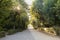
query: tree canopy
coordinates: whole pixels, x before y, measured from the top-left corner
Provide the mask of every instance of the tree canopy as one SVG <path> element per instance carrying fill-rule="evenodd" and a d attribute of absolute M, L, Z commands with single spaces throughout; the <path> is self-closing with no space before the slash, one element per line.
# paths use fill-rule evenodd
<path fill-rule="evenodd" d="M 44 25 L 45 23 L 51 25 L 59 25 L 60 23 L 60 11 L 59 13 L 60 9 L 59 6 L 60 8 L 60 1 L 58 0 L 35 0 L 33 3 L 32 7 L 31 8 L 31 13 L 34 14 L 39 14 L 41 16 L 36 15 L 37 19 L 39 19 L 40 22 L 42 19 Z M 41 17 L 42 17 L 42 18 L 41 19 Z"/>
<path fill-rule="evenodd" d="M 27 4 L 23 1 L 25 0 L 0 0 L 0 26 L 1 30 L 0 31 L 7 31 L 11 29 L 15 29 L 13 30 L 18 29 L 20 29 L 17 31 L 22 30 L 23 30 L 27 28 L 28 17 L 26 12 Z M 25 19 L 26 19 L 26 20 L 25 21 Z"/>

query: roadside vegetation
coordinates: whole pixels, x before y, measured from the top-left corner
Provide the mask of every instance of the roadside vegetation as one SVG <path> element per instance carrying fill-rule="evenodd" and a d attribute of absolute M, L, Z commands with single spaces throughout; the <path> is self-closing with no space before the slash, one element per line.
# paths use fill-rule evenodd
<path fill-rule="evenodd" d="M 55 32 L 55 35 L 60 35 L 60 0 L 35 0 L 32 5 L 30 11 L 32 16 L 33 15 L 32 17 L 35 17 L 35 19 L 33 19 L 31 23 L 32 23 L 35 29 L 38 29 L 44 31 L 48 33 L 50 33 L 54 34 Z M 37 25 L 36 26 L 36 24 L 37 24 Z"/>
<path fill-rule="evenodd" d="M 30 4 L 31 8 L 27 8 L 30 6 L 23 0 L 0 0 L 0 37 L 4 37 L 4 36 L 13 34 L 17 32 L 20 32 L 26 29 L 27 29 L 27 24 L 28 26 L 30 20 L 30 24 L 32 24 L 34 27 L 34 29 L 39 29 L 37 30 L 41 31 L 51 34 L 60 36 L 60 0 L 34 0 L 32 5 L 31 6 Z M 27 11 L 28 9 L 28 13 L 31 13 L 27 15 Z M 29 18 L 30 16 L 30 19 Z"/>
<path fill-rule="evenodd" d="M 26 29 L 27 27 L 28 22 L 28 18 L 27 14 L 25 10 L 27 8 L 27 4 L 23 1 L 25 0 L 0 0 L 0 37 L 2 37 L 6 35 L 6 34 L 11 35 L 9 34 L 14 34 L 14 33 L 22 31 Z"/>

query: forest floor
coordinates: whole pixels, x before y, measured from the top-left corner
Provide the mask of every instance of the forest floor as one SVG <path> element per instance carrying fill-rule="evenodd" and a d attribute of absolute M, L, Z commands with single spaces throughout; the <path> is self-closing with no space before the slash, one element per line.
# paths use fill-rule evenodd
<path fill-rule="evenodd" d="M 7 35 L 6 37 L 2 38 L 0 38 L 0 40 L 60 40 L 60 38 L 54 36 L 50 36 L 41 32 L 38 31 L 33 29 L 31 26 L 30 28 L 29 28 L 26 30 L 22 32 L 19 32 L 13 35 Z"/>

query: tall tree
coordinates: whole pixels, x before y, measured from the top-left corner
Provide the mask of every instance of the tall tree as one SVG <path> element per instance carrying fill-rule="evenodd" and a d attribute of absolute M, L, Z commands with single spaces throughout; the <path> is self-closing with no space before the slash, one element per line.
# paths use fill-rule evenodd
<path fill-rule="evenodd" d="M 58 23 L 58 22 L 60 19 L 59 20 L 59 15 L 56 15 L 60 13 L 58 12 L 60 9 L 59 7 L 60 7 L 59 3 L 60 5 L 60 1 L 58 0 L 35 0 L 35 1 L 32 6 L 31 9 L 31 13 L 34 14 L 39 14 L 40 16 L 37 15 L 38 19 L 41 21 L 42 20 L 44 24 L 54 25 L 59 24 L 60 22 Z M 57 21 L 57 19 L 58 19 L 58 20 Z M 58 9 L 59 9 L 59 10 L 58 10 Z"/>

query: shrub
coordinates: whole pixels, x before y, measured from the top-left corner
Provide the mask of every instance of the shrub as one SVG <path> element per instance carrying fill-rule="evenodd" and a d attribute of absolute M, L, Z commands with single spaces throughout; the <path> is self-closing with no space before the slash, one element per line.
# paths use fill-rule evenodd
<path fill-rule="evenodd" d="M 0 34 L 0 38 L 3 37 L 5 37 L 5 31 L 1 31 Z"/>
<path fill-rule="evenodd" d="M 56 34 L 60 36 L 60 27 L 54 27 L 54 29 L 56 33 Z"/>
<path fill-rule="evenodd" d="M 8 31 L 8 35 L 9 35 L 13 34 L 17 32 L 16 30 L 11 29 L 9 30 Z"/>
<path fill-rule="evenodd" d="M 16 32 L 22 32 L 24 30 L 22 29 L 16 29 Z"/>
<path fill-rule="evenodd" d="M 42 27 L 39 28 L 41 29 L 39 30 L 44 31 L 44 28 Z"/>
<path fill-rule="evenodd" d="M 0 25 L 0 31 L 4 30 L 3 29 Z"/>
<path fill-rule="evenodd" d="M 40 27 L 40 30 L 47 33 L 52 35 L 56 35 L 56 33 L 53 27 L 48 28 L 44 27 Z"/>

